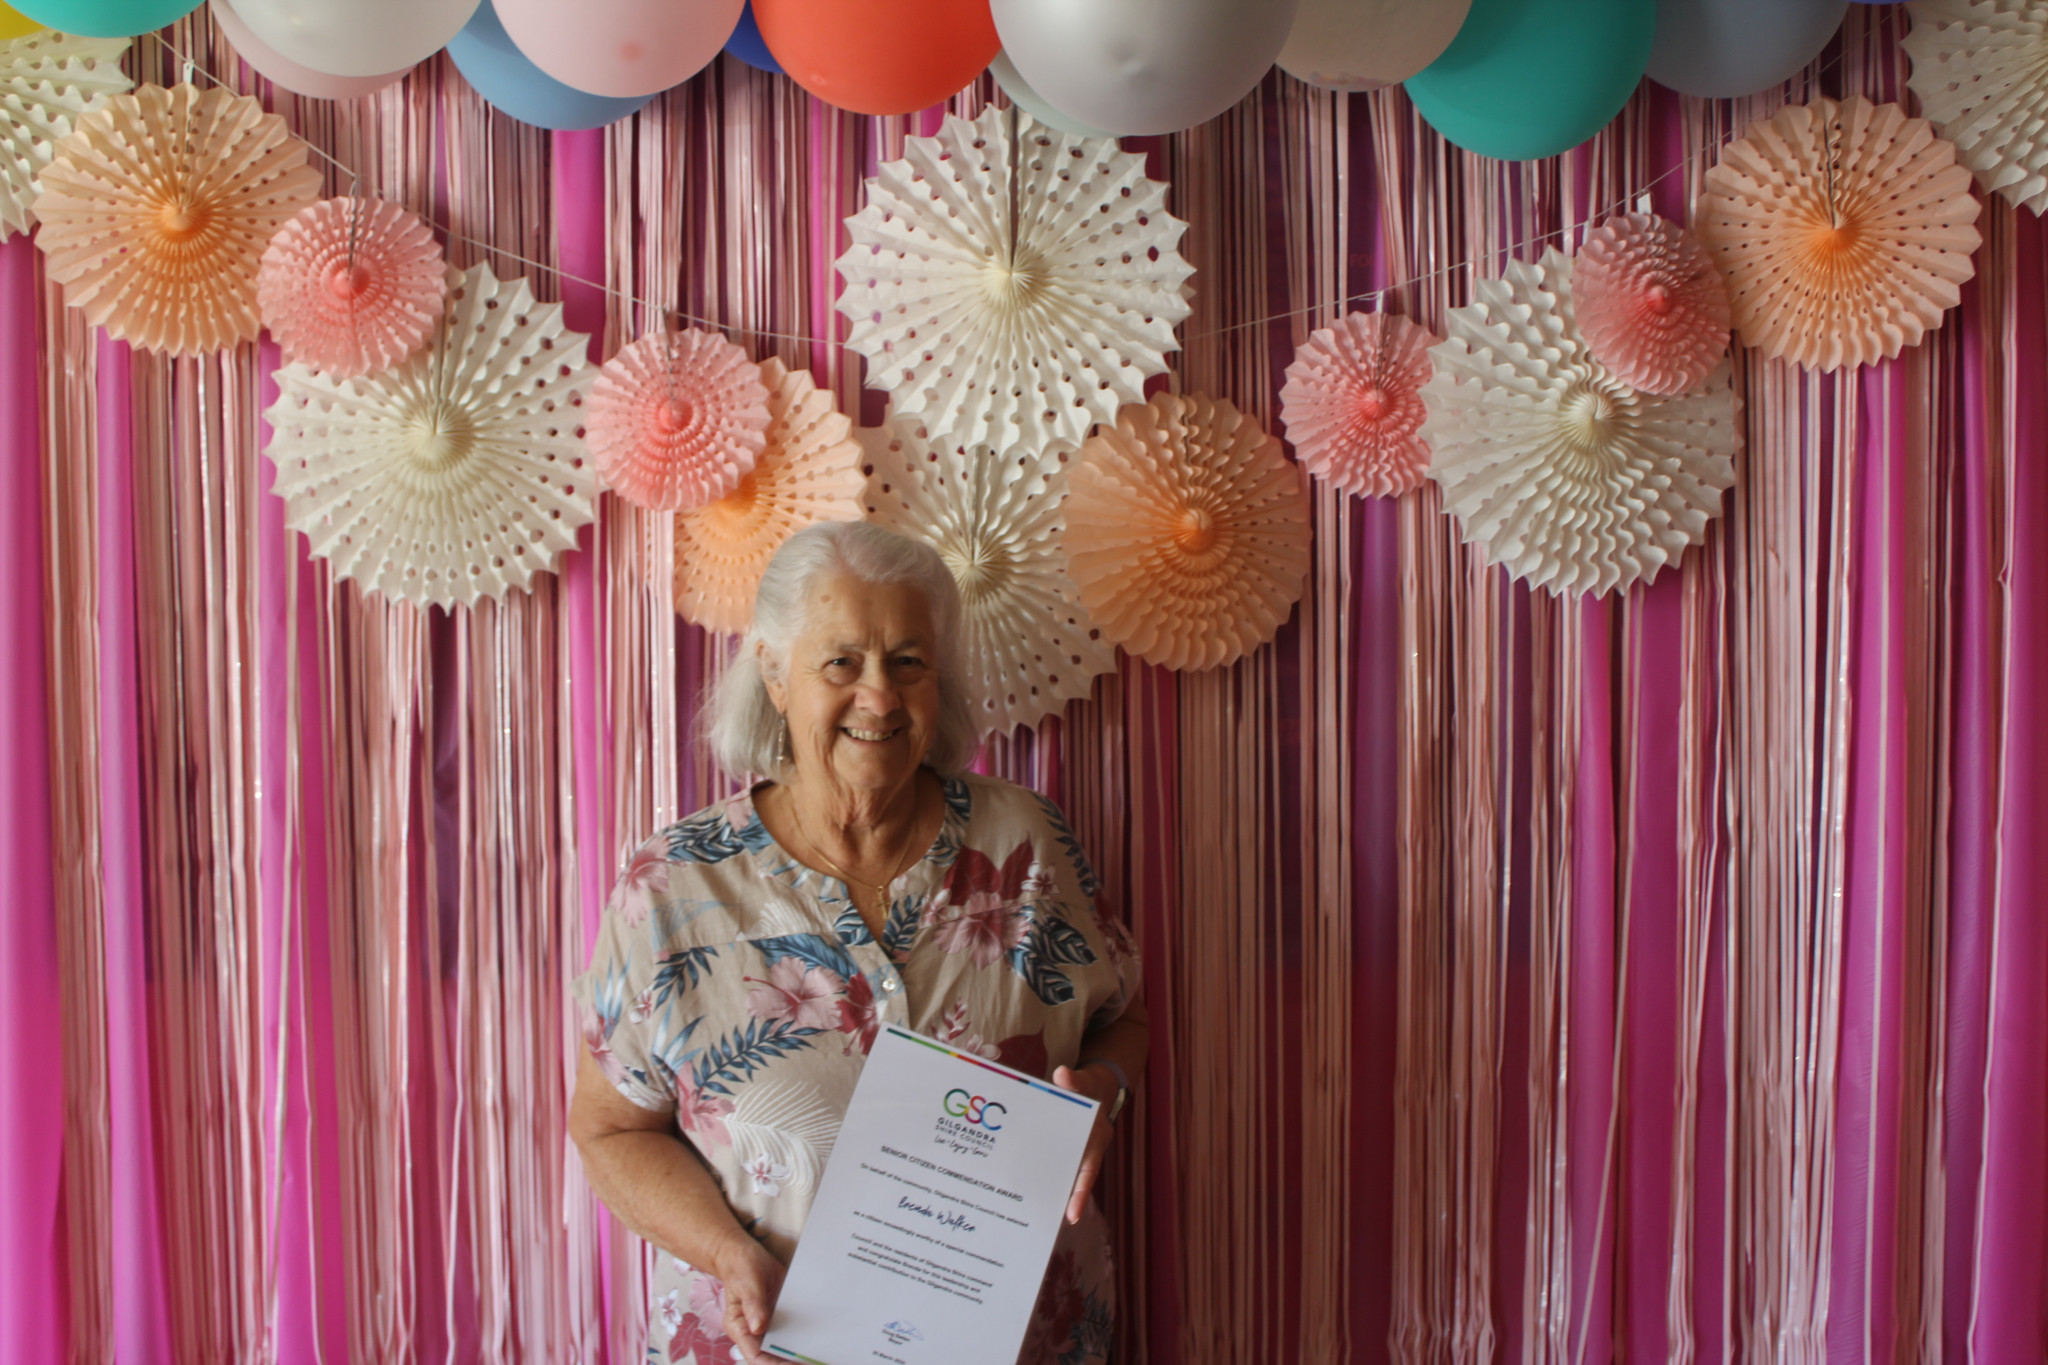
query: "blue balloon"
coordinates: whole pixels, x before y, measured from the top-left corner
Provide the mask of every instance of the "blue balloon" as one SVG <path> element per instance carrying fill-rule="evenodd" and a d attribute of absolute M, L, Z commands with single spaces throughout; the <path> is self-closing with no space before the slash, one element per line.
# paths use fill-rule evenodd
<path fill-rule="evenodd" d="M 131 37 L 167 26 L 195 10 L 203 0 L 14 0 L 12 7 L 25 16 L 62 33 L 85 37 L 106 38 Z"/>
<path fill-rule="evenodd" d="M 448 56 L 470 85 L 493 107 L 522 122 L 559 132 L 598 128 L 634 113 L 654 97 L 605 97 L 579 91 L 543 73 L 516 47 L 497 16 L 491 0 L 484 0 L 465 27 L 447 45 Z"/>
<path fill-rule="evenodd" d="M 737 25 L 724 50 L 748 65 L 771 74 L 781 74 L 783 69 L 770 52 L 762 36 L 752 9 L 751 0 L 746 0 Z"/>
<path fill-rule="evenodd" d="M 1680 93 L 1709 98 L 1727 98 L 1754 94 L 1782 83 L 1814 60 L 1840 28 L 1849 0 L 1659 0 L 1656 39 L 1647 68 L 1648 77 Z"/>

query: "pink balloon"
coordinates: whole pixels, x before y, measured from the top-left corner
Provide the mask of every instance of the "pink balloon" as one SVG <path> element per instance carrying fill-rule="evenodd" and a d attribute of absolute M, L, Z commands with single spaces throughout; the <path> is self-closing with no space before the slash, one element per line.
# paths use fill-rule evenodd
<path fill-rule="evenodd" d="M 572 5 L 556 0 L 496 0 L 495 9 L 504 29 L 525 56 L 549 76 L 585 93 L 614 97 L 644 97 L 674 87 L 694 75 L 718 54 L 737 26 L 744 0 L 588 0 Z"/>
<path fill-rule="evenodd" d="M 301 95 L 334 100 L 349 99 L 374 92 L 399 81 L 410 67 L 386 74 L 362 77 L 340 76 L 313 70 L 281 57 L 261 42 L 226 0 L 210 0 L 209 8 L 216 24 L 235 51 L 251 68 L 277 85 Z"/>

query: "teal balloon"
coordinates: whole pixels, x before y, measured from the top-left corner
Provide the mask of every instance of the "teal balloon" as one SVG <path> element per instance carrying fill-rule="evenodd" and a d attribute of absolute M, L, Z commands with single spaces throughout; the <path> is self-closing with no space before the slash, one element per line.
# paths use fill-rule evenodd
<path fill-rule="evenodd" d="M 1562 153 L 1591 137 L 1623 108 L 1644 73 L 1655 39 L 1657 0 L 1474 0 L 1467 20 L 1450 46 L 1437 60 L 1404 84 L 1419 114 L 1451 142 L 1472 152 L 1504 160 L 1528 160 Z"/>
<path fill-rule="evenodd" d="M 11 7 L 32 19 L 62 33 L 95 38 L 130 37 L 163 28 L 197 9 L 204 0 L 10 0 Z"/>

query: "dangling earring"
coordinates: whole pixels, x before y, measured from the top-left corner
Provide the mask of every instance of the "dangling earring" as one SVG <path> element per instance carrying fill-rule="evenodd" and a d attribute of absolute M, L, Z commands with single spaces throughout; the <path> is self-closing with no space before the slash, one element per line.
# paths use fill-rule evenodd
<path fill-rule="evenodd" d="M 778 764 L 785 769 L 791 764 L 790 730 L 786 714 L 780 717 L 780 728 L 778 740 Z"/>

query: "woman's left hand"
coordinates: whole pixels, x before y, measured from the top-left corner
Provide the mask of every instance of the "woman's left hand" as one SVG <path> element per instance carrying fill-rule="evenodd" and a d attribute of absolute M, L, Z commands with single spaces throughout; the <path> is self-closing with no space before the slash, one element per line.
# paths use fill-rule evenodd
<path fill-rule="evenodd" d="M 1054 1070 L 1053 1083 L 1063 1089 L 1085 1095 L 1097 1101 L 1099 1105 L 1066 1212 L 1066 1221 L 1071 1224 L 1079 1222 L 1085 1210 L 1089 1196 L 1098 1177 L 1112 1136 L 1108 1113 L 1120 1084 L 1103 1066 L 1089 1066 L 1077 1069 L 1061 1065 Z"/>

